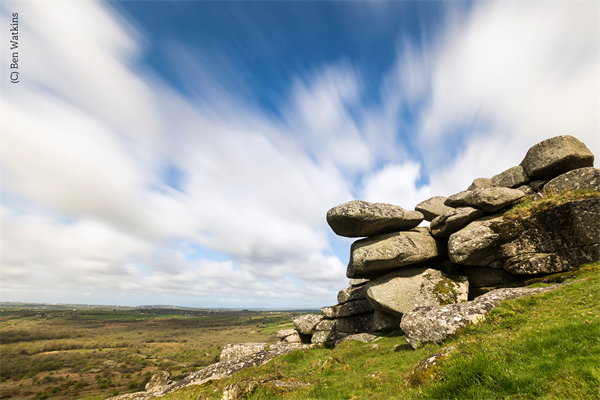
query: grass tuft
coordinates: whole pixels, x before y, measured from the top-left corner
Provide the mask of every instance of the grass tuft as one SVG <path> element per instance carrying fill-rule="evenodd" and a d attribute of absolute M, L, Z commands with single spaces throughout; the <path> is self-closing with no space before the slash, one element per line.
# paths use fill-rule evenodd
<path fill-rule="evenodd" d="M 594 190 L 587 189 L 583 190 L 568 190 L 557 193 L 546 190 L 542 191 L 542 198 L 536 198 L 536 195 L 529 195 L 524 197 L 517 201 L 513 207 L 504 214 L 504 219 L 511 220 L 521 218 L 526 218 L 536 213 L 573 201 L 600 197 L 600 192 Z"/>

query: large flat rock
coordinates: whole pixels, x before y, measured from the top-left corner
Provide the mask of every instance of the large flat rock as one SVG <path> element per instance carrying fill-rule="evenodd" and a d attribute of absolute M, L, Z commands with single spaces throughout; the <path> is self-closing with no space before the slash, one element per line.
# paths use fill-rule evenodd
<path fill-rule="evenodd" d="M 386 271 L 432 259 L 438 256 L 446 254 L 446 247 L 442 240 L 436 239 L 430 235 L 428 228 L 416 228 L 409 231 L 386 234 L 356 241 L 351 245 L 351 256 L 347 271 L 347 278 L 367 278 L 376 275 L 380 276 Z"/>
<path fill-rule="evenodd" d="M 400 317 L 405 313 L 419 306 L 449 304 L 468 300 L 468 282 L 466 277 L 454 277 L 446 276 L 437 270 L 426 268 L 403 268 L 368 283 L 367 298 L 375 310 Z"/>
<path fill-rule="evenodd" d="M 294 324 L 297 331 L 304 335 L 312 334 L 315 329 L 317 325 L 324 317 L 324 315 L 316 314 L 306 314 L 294 320 Z"/>
<path fill-rule="evenodd" d="M 568 135 L 564 135 L 551 138 L 543 141 L 530 148 L 520 165 L 522 166 L 531 180 L 543 179 L 556 177 L 571 170 L 593 166 L 594 156 L 584 143 L 572 136 Z"/>
<path fill-rule="evenodd" d="M 510 205 L 515 201 L 526 195 L 520 190 L 501 187 L 493 187 L 491 188 L 482 188 L 469 191 L 464 191 L 453 195 L 447 198 L 445 204 L 451 207 L 472 207 L 477 208 L 489 213 L 497 211 Z"/>
<path fill-rule="evenodd" d="M 424 217 L 421 213 L 416 211 L 406 210 L 399 206 L 382 203 L 371 203 L 356 200 L 340 205 L 329 210 L 327 214 L 327 222 L 335 233 L 340 236 L 349 237 L 368 237 L 381 234 L 405 230 L 409 230 L 417 226 L 422 222 Z"/>

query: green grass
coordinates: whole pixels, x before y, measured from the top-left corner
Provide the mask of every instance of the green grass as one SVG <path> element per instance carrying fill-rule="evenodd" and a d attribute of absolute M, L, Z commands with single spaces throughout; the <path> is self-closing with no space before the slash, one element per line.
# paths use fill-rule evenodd
<path fill-rule="evenodd" d="M 259 367 L 245 370 L 229 378 L 183 389 L 160 399 L 171 400 L 220 399 L 226 386 L 236 382 L 277 380 L 310 382 L 311 386 L 302 388 L 280 389 L 267 386 L 257 388 L 249 395 L 248 399 L 583 399 L 600 398 L 600 261 L 568 274 L 567 278 L 580 280 L 552 292 L 504 302 L 489 314 L 486 321 L 466 327 L 460 334 L 442 344 L 425 346 L 416 350 L 409 349 L 401 332 L 376 342 L 378 348 L 357 341 L 348 341 L 331 350 L 322 348 L 295 351 Z M 457 345 L 457 349 L 439 365 L 434 378 L 420 387 L 410 387 L 407 382 L 410 372 L 419 361 L 448 344 Z M 534 286 L 547 286 L 543 282 Z M 330 360 L 324 368 L 324 360 Z"/>
<path fill-rule="evenodd" d="M 593 190 L 586 189 L 584 190 L 570 190 L 557 193 L 546 191 L 542 192 L 542 198 L 534 200 L 532 196 L 526 196 L 522 198 L 509 210 L 503 215 L 504 219 L 512 219 L 525 218 L 535 213 L 573 201 L 586 199 L 600 197 L 600 192 Z"/>

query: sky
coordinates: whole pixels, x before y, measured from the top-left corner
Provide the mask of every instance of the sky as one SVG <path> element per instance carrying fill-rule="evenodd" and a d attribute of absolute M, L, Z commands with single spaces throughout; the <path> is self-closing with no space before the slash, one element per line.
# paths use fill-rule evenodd
<path fill-rule="evenodd" d="M 475 178 L 490 177 L 520 163 L 530 146 L 553 136 L 569 134 L 584 142 L 597 158 L 600 154 L 599 5 L 596 1 L 563 2 L 253 1 L 1 2 L 2 89 L 1 152 L 1 301 L 242 308 L 318 308 L 336 303 L 337 292 L 349 285 L 345 275 L 352 239 L 336 237 L 324 219 L 330 208 L 354 199 L 395 204 L 408 209 L 433 196 L 447 196 L 466 189 Z M 18 49 L 10 49 L 16 12 Z M 18 83 L 11 82 L 11 72 L 19 72 Z"/>

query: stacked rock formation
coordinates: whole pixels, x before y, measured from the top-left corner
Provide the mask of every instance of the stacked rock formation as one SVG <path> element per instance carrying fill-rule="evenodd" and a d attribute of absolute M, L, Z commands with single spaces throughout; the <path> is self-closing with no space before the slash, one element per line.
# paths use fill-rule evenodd
<path fill-rule="evenodd" d="M 411 211 L 396 205 L 352 201 L 333 208 L 327 214 L 327 221 L 334 232 L 343 237 L 361 238 L 351 245 L 350 261 L 347 270 L 350 286 L 338 292 L 338 305 L 322 308 L 323 315 L 307 315 L 295 321 L 300 341 L 333 345 L 343 337 L 359 333 L 379 333 L 398 329 L 404 315 L 420 307 L 429 309 L 464 302 L 497 288 L 509 282 L 535 276 L 560 272 L 600 259 L 600 197 L 569 202 L 532 215 L 528 218 L 504 219 L 503 214 L 519 199 L 529 195 L 533 201 L 544 196 L 540 193 L 545 187 L 546 193 L 578 189 L 600 190 L 600 170 L 593 167 L 594 156 L 584 144 L 572 136 L 558 136 L 539 143 L 530 149 L 521 163 L 490 178 L 477 178 L 467 190 L 448 197 L 437 196 L 421 202 Z M 430 221 L 429 227 L 419 227 L 424 220 Z"/>

